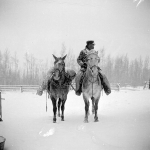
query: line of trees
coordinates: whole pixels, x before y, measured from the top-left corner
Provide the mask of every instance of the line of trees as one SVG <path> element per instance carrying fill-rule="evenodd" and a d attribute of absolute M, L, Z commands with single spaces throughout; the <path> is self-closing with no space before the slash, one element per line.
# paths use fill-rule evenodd
<path fill-rule="evenodd" d="M 31 54 L 25 53 L 24 56 L 24 61 L 22 67 L 20 67 L 20 63 L 16 53 L 15 52 L 13 56 L 11 56 L 9 50 L 7 49 L 2 53 L 0 50 L 0 84 L 3 85 L 37 85 L 41 84 L 42 81 L 50 67 L 54 66 L 53 65 L 53 60 L 52 56 L 49 60 L 40 60 L 36 58 Z M 119 83 L 122 85 L 129 84 L 133 86 L 141 86 L 145 83 L 144 82 L 149 80 L 150 76 L 150 59 L 148 55 L 144 59 L 140 56 L 139 58 L 135 58 L 134 60 L 129 60 L 128 55 L 121 55 L 114 57 L 110 55 L 105 55 L 105 49 L 103 48 L 99 50 L 99 55 L 101 60 L 99 65 L 103 72 L 108 78 L 111 84 L 112 83 Z M 73 50 L 67 50 L 64 44 L 62 44 L 62 48 L 59 55 L 63 56 L 67 54 L 66 60 L 65 60 L 67 69 L 68 68 L 73 69 L 77 72 L 79 70 L 79 66 L 76 61 L 77 57 L 73 54 Z"/>

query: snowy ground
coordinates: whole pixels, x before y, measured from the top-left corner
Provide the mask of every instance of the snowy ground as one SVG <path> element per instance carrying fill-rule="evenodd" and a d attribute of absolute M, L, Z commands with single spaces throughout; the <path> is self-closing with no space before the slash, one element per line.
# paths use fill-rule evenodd
<path fill-rule="evenodd" d="M 57 119 L 57 123 L 52 123 L 52 117 L 53 117 L 51 100 L 48 98 L 48 110 L 46 113 L 46 97 L 45 93 L 41 96 L 36 95 L 35 93 L 27 92 L 23 93 L 15 92 L 3 92 L 2 96 L 6 100 L 2 100 L 3 114 L 3 122 L 0 122 L 0 136 L 4 136 L 6 139 L 5 146 L 5 150 L 150 150 L 150 90 L 141 90 L 143 89 L 135 91 L 131 90 L 124 90 L 119 92 L 113 91 L 111 95 L 107 96 L 104 93 L 99 102 L 99 108 L 98 112 L 99 118 L 99 122 L 95 123 L 92 114 L 89 117 L 89 123 L 84 123 L 84 103 L 81 95 L 80 97 L 75 95 L 73 90 L 69 93 L 65 111 L 65 122 L 60 121 L 60 118 Z"/>

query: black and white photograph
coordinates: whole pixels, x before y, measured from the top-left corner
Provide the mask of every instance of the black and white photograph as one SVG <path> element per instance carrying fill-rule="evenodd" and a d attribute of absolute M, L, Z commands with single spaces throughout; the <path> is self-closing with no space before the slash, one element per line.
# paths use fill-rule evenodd
<path fill-rule="evenodd" d="M 150 150 L 150 0 L 47 0 L 0 0 L 0 150 Z"/>

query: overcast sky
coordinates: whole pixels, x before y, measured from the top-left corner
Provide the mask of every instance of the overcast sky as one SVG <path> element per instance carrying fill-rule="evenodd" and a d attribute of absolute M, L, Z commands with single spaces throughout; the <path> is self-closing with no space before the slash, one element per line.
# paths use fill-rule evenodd
<path fill-rule="evenodd" d="M 4 51 L 7 47 L 12 53 L 16 51 L 19 57 L 23 57 L 26 51 L 28 52 L 36 57 L 41 59 L 48 58 L 48 56 L 55 52 L 58 56 L 63 43 L 65 44 L 67 49 L 71 49 L 76 56 L 84 47 L 87 40 L 94 40 L 96 45 L 95 44 L 95 49 L 105 48 L 107 54 L 111 54 L 113 56 L 120 54 L 127 54 L 131 58 L 142 56 L 150 55 L 150 0 L 75 0 L 6 0 L 0 0 L 0 51 Z"/>

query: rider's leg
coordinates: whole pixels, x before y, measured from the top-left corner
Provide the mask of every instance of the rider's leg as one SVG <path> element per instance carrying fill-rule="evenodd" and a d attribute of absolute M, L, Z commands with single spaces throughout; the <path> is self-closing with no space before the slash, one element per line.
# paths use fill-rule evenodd
<path fill-rule="evenodd" d="M 82 92 L 82 86 L 83 76 L 83 72 L 84 71 L 80 70 L 77 75 L 75 81 L 76 79 L 75 83 L 76 81 L 76 92 L 75 90 L 76 95 L 80 96 Z"/>
<path fill-rule="evenodd" d="M 109 95 L 111 93 L 111 89 L 110 84 L 106 76 L 106 75 L 103 74 L 100 68 L 99 69 L 99 74 L 101 81 L 101 83 L 103 87 L 106 94 Z"/>

